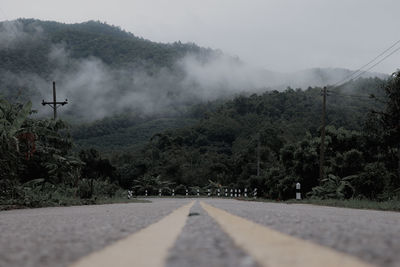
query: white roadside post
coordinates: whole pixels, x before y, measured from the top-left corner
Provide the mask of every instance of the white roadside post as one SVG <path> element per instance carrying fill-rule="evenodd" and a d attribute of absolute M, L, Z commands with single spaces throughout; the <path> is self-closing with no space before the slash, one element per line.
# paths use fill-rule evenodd
<path fill-rule="evenodd" d="M 257 188 L 255 188 L 253 194 L 255 200 L 257 197 Z"/>
<path fill-rule="evenodd" d="M 217 193 L 218 191 L 217 196 L 220 197 L 220 189 L 217 189 Z"/>
<path fill-rule="evenodd" d="M 186 196 L 188 196 L 188 189 L 186 189 Z"/>
<path fill-rule="evenodd" d="M 228 197 L 228 190 L 229 189 L 225 188 L 225 197 Z"/>
<path fill-rule="evenodd" d="M 208 189 L 208 197 L 210 197 L 211 196 L 210 189 Z"/>
<path fill-rule="evenodd" d="M 175 192 L 173 188 L 172 191 L 172 196 L 175 196 Z"/>
<path fill-rule="evenodd" d="M 301 200 L 301 195 L 300 188 L 301 190 L 301 185 L 298 181 L 298 183 L 296 183 L 296 200 Z"/>
<path fill-rule="evenodd" d="M 159 196 L 160 198 L 162 194 L 162 190 L 160 189 L 159 189 Z"/>
<path fill-rule="evenodd" d="M 231 189 L 230 192 L 230 197 L 233 197 L 233 189 Z"/>
<path fill-rule="evenodd" d="M 234 190 L 235 194 L 234 195 L 236 199 L 237 196 L 237 189 Z"/>
<path fill-rule="evenodd" d="M 133 194 L 131 190 L 128 190 L 128 197 L 127 195 L 128 199 L 131 199 Z"/>
<path fill-rule="evenodd" d="M 247 198 L 247 188 L 245 188 L 244 191 L 244 197 Z"/>
<path fill-rule="evenodd" d="M 197 196 L 201 195 L 199 193 L 199 191 L 201 190 L 197 189 Z"/>
<path fill-rule="evenodd" d="M 148 191 L 146 189 L 145 191 L 145 195 L 147 198 L 148 194 Z"/>
<path fill-rule="evenodd" d="M 241 190 L 239 188 L 238 193 L 238 197 L 241 197 Z"/>

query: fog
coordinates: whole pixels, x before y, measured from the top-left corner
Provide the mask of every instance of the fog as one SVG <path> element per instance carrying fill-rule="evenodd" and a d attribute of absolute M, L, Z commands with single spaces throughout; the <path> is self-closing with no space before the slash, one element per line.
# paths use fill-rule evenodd
<path fill-rule="evenodd" d="M 47 57 L 49 62 L 53 67 L 53 71 L 44 78 L 36 73 L 14 73 L 9 71 L 0 73 L 0 82 L 2 87 L 9 85 L 34 91 L 32 101 L 39 116 L 50 116 L 51 109 L 40 105 L 42 100 L 48 101 L 52 100 L 52 80 L 56 81 L 58 101 L 68 99 L 69 104 L 62 107 L 61 114 L 67 114 L 84 121 L 94 120 L 124 112 L 133 112 L 141 116 L 162 115 L 174 115 L 184 112 L 185 108 L 191 104 L 201 101 L 210 101 L 222 98 L 227 98 L 242 93 L 262 92 L 274 89 L 282 90 L 289 86 L 295 88 L 299 87 L 320 86 L 335 82 L 347 75 L 349 71 L 341 70 L 309 70 L 293 73 L 278 73 L 255 67 L 243 62 L 238 58 L 221 53 L 215 53 L 212 57 L 205 60 L 193 54 L 189 54 L 175 62 L 173 69 L 160 68 L 155 72 L 149 73 L 143 66 L 133 64 L 128 68 L 113 68 L 103 62 L 99 58 L 93 57 L 76 59 L 72 57 L 63 44 L 53 44 Z M 31 27 L 28 32 L 22 30 L 22 26 L 17 22 L 7 22 L 0 29 L 0 49 L 11 49 L 15 43 L 32 45 L 42 37 L 43 31 L 40 27 Z"/>

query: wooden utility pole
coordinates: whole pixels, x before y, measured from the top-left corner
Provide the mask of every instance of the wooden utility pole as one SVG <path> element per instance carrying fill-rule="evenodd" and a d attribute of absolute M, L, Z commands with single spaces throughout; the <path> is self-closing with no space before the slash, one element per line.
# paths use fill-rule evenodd
<path fill-rule="evenodd" d="M 261 176 L 260 175 L 260 133 L 258 133 L 257 144 L 257 177 Z"/>
<path fill-rule="evenodd" d="M 65 101 L 59 102 L 56 101 L 56 88 L 54 80 L 53 83 L 53 102 L 46 102 L 43 100 L 42 99 L 42 104 L 43 106 L 48 105 L 53 108 L 54 114 L 54 120 L 58 119 L 57 118 L 57 111 L 58 105 L 62 105 L 63 106 L 69 103 L 68 102 L 67 98 Z"/>
<path fill-rule="evenodd" d="M 322 114 L 321 123 L 322 121 L 321 134 L 320 154 L 320 171 L 319 169 L 320 175 L 320 180 L 324 179 L 325 175 L 324 169 L 325 151 L 325 137 L 326 117 L 326 103 L 327 89 L 328 88 L 324 87 L 322 93 L 323 99 Z"/>

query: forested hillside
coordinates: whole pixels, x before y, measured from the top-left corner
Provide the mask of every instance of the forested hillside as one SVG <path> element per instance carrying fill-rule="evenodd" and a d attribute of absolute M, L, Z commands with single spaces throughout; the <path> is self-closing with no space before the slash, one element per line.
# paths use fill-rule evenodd
<path fill-rule="evenodd" d="M 207 113 L 204 118 L 194 125 L 177 130 L 169 131 L 155 135 L 140 153 L 115 157 L 114 162 L 124 170 L 121 180 L 126 181 L 129 186 L 136 186 L 137 190 L 149 189 L 152 180 L 159 179 L 170 182 L 183 188 L 187 186 L 257 188 L 263 197 L 277 199 L 286 199 L 294 197 L 295 183 L 300 182 L 303 190 L 309 197 L 326 198 L 353 198 L 387 199 L 398 193 L 400 185 L 398 174 L 398 140 L 398 126 L 391 116 L 399 117 L 393 110 L 398 100 L 398 75 L 388 83 L 378 79 L 363 79 L 340 88 L 330 90 L 327 107 L 326 170 L 326 179 L 319 179 L 319 159 L 321 115 L 322 105 L 320 93 L 322 88 L 309 88 L 305 91 L 289 89 L 283 92 L 274 91 L 248 97 L 240 96 L 222 105 L 213 112 Z M 260 156 L 260 174 L 257 175 L 258 152 Z M 137 177 L 133 181 L 128 177 Z"/>
<path fill-rule="evenodd" d="M 249 66 L 236 57 L 227 55 L 217 50 L 200 47 L 194 44 L 183 44 L 179 42 L 168 44 L 156 43 L 136 36 L 117 27 L 94 21 L 76 24 L 66 24 L 50 21 L 43 21 L 31 19 L 20 19 L 15 21 L 0 22 L 0 86 L 2 95 L 12 102 L 16 100 L 32 100 L 33 107 L 39 111 L 38 116 L 49 116 L 49 110 L 39 105 L 43 99 L 51 98 L 51 82 L 56 81 L 59 99 L 70 99 L 68 106 L 63 107 L 62 118 L 74 122 L 90 122 L 108 117 L 130 114 L 134 117 L 143 116 L 157 117 L 180 116 L 194 104 L 225 98 L 244 92 L 260 92 L 275 89 L 281 90 L 289 86 L 293 87 L 324 86 L 348 75 L 352 71 L 340 69 L 312 69 L 292 74 L 283 74 Z M 366 76 L 383 76 L 378 74 L 366 73 Z"/>
<path fill-rule="evenodd" d="M 48 57 L 54 45 L 63 45 L 65 49 L 69 51 L 69 56 L 76 59 L 92 57 L 98 58 L 108 65 L 119 66 L 137 64 L 145 64 L 149 69 L 164 67 L 172 68 L 177 59 L 189 53 L 193 53 L 206 56 L 216 52 L 210 49 L 205 49 L 193 44 L 183 44 L 179 42 L 171 44 L 156 43 L 136 36 L 123 30 L 118 27 L 94 21 L 76 24 L 65 24 L 52 21 L 43 21 L 31 19 L 22 19 L 12 22 L 1 22 L 0 27 L 3 34 L 8 34 L 10 39 L 7 43 L 3 41 L 0 53 L 0 70 L 14 72 L 29 72 L 47 75 L 52 73 L 54 66 Z"/>

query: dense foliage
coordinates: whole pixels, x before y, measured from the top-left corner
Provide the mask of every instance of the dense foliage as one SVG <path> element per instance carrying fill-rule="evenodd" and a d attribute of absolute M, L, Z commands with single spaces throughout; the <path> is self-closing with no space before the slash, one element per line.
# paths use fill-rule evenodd
<path fill-rule="evenodd" d="M 302 192 L 310 198 L 335 198 L 339 199 L 358 198 L 385 200 L 398 196 L 400 185 L 399 172 L 399 77 L 398 72 L 387 81 L 376 79 L 362 79 L 345 87 L 332 89 L 328 99 L 327 111 L 325 178 L 320 179 L 318 173 L 319 169 L 321 88 L 309 88 L 305 91 L 288 88 L 285 92 L 268 91 L 260 95 L 239 96 L 220 105 L 207 104 L 195 106 L 189 115 L 193 123 L 174 130 L 161 131 L 150 138 L 148 142 L 143 141 L 143 148 L 123 153 L 114 152 L 111 161 L 104 158 L 96 149 L 75 150 L 65 124 L 60 120 L 44 120 L 31 118 L 31 104 L 11 104 L 3 99 L 0 103 L 1 138 L 0 185 L 2 203 L 34 206 L 53 203 L 62 204 L 65 197 L 91 199 L 96 196 L 113 196 L 120 188 L 131 189 L 137 194 L 157 194 L 159 188 L 170 195 L 172 188 L 178 194 L 184 194 L 188 188 L 190 194 L 196 194 L 197 190 L 233 188 L 257 188 L 260 196 L 276 199 L 293 199 L 296 182 L 302 183 Z M 74 133 L 89 138 L 113 133 L 116 127 L 123 127 L 124 118 L 120 120 L 103 120 Z M 356 99 L 343 92 L 352 88 L 352 96 L 359 95 Z M 370 94 L 373 98 L 365 99 L 361 95 Z M 257 166 L 261 167 L 257 176 Z"/>
<path fill-rule="evenodd" d="M 289 89 L 283 92 L 271 91 L 261 95 L 239 96 L 221 106 L 214 111 L 206 113 L 205 117 L 194 125 L 154 135 L 144 149 L 139 153 L 115 157 L 114 162 L 120 165 L 121 169 L 130 170 L 121 175 L 132 182 L 131 186 L 135 186 L 134 180 L 154 178 L 190 187 L 197 186 L 208 186 L 211 181 L 223 187 L 258 188 L 260 194 L 268 198 L 281 199 L 293 198 L 295 190 L 295 183 L 300 182 L 304 193 L 311 197 L 324 198 L 351 198 L 388 199 L 399 193 L 400 181 L 397 171 L 398 157 L 398 125 L 396 121 L 398 110 L 392 110 L 398 107 L 398 75 L 394 75 L 388 82 L 377 79 L 363 79 L 340 88 L 334 88 L 328 97 L 326 139 L 326 157 L 325 166 L 327 177 L 319 180 L 319 165 L 321 98 L 320 94 L 321 88 L 309 88 L 305 91 Z M 259 152 L 261 173 L 257 177 L 257 156 Z M 345 92 L 351 88 L 351 95 Z M 372 98 L 365 97 L 372 94 Z"/>
<path fill-rule="evenodd" d="M 16 21 L 22 25 L 22 29 L 16 29 L 13 31 L 22 30 L 28 33 L 39 31 L 44 32 L 40 36 L 36 35 L 39 39 L 32 42 L 21 42 L 17 44 L 13 44 L 13 49 L 2 49 L 0 52 L 0 68 L 9 71 L 31 71 L 37 73 L 49 73 L 52 68 L 48 55 L 53 44 L 64 44 L 73 58 L 86 58 L 92 56 L 99 58 L 104 62 L 111 65 L 118 66 L 135 63 L 142 63 L 151 66 L 166 67 L 171 68 L 177 59 L 190 52 L 206 55 L 210 53 L 216 53 L 211 50 L 202 48 L 194 44 L 183 44 L 179 42 L 168 44 L 157 43 L 137 37 L 130 33 L 126 32 L 118 27 L 95 21 L 89 21 L 84 23 L 74 24 L 65 24 L 52 21 L 43 21 L 31 19 L 20 19 Z M 3 21 L 1 24 L 8 23 Z"/>
<path fill-rule="evenodd" d="M 1 141 L 0 152 L 0 205 L 12 205 L 35 206 L 68 204 L 67 199 L 88 199 L 94 196 L 113 196 L 119 188 L 116 181 L 115 170 L 107 159 L 102 159 L 97 151 L 81 151 L 79 156 L 72 152 L 73 143 L 66 130 L 67 126 L 62 120 L 45 120 L 33 119 L 28 115 L 32 113 L 30 102 L 23 104 L 12 104 L 0 98 L 0 135 Z"/>

